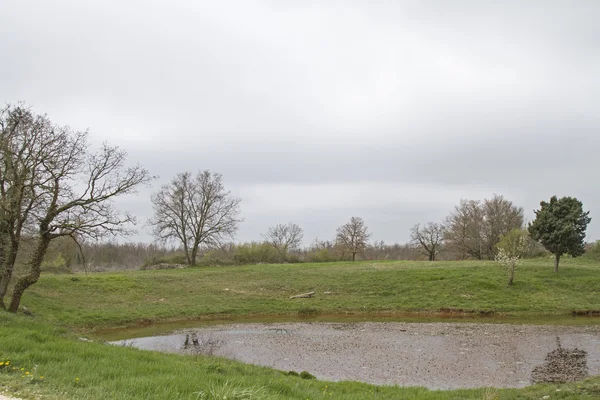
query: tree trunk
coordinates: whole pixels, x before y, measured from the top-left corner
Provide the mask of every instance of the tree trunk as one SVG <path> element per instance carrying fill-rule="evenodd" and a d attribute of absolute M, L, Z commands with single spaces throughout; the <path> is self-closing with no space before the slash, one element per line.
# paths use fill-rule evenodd
<path fill-rule="evenodd" d="M 554 266 L 554 272 L 557 273 L 559 268 L 559 263 L 561 255 L 561 254 L 556 253 L 555 255 Z"/>
<path fill-rule="evenodd" d="M 191 262 L 190 254 L 189 249 L 187 245 L 186 241 L 183 241 L 183 244 L 185 256 L 188 263 L 188 265 L 192 265 Z"/>
<path fill-rule="evenodd" d="M 198 244 L 195 244 L 192 250 L 191 256 L 189 260 L 190 266 L 194 266 L 196 265 L 196 261 L 198 250 Z"/>
<path fill-rule="evenodd" d="M 514 281 L 515 268 L 515 264 L 512 264 L 509 270 L 509 275 L 508 286 L 512 286 Z"/>
<path fill-rule="evenodd" d="M 47 235 L 43 235 L 39 240 L 38 244 L 30 260 L 30 270 L 27 275 L 18 280 L 14 288 L 10 305 L 8 311 L 13 313 L 17 312 L 20 304 L 21 298 L 26 289 L 37 282 L 41 273 L 41 263 L 42 263 L 50 241 L 50 237 Z"/>
<path fill-rule="evenodd" d="M 435 261 L 435 252 L 433 251 L 429 253 L 429 261 Z"/>
<path fill-rule="evenodd" d="M 355 260 L 356 252 L 352 252 L 352 260 L 354 263 Z"/>
<path fill-rule="evenodd" d="M 5 255 L 4 266 L 3 272 L 0 278 L 0 309 L 6 309 L 4 298 L 7 292 L 10 281 L 11 280 L 18 250 L 18 244 L 13 243 L 10 248 L 8 255 Z"/>

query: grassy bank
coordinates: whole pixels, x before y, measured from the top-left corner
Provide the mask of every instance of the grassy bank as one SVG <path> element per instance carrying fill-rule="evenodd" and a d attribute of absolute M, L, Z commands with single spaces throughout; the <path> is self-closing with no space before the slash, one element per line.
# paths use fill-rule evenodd
<path fill-rule="evenodd" d="M 558 275 L 553 273 L 550 260 L 533 260 L 519 268 L 515 287 L 507 287 L 504 271 L 493 263 L 470 262 L 454 263 L 377 262 L 289 265 L 261 265 L 238 267 L 94 274 L 90 275 L 47 275 L 27 293 L 22 303 L 35 314 L 31 317 L 0 313 L 0 363 L 10 360 L 9 367 L 0 366 L 0 389 L 4 386 L 26 398 L 71 399 L 202 399 L 202 392 L 215 394 L 204 398 L 237 398 L 222 391 L 252 394 L 258 399 L 538 399 L 548 395 L 552 399 L 600 399 L 600 377 L 579 383 L 563 385 L 539 385 L 520 390 L 488 390 L 432 391 L 421 388 L 380 387 L 352 382 L 333 383 L 288 376 L 278 371 L 212 357 L 170 355 L 77 340 L 73 331 L 90 330 L 149 321 L 173 320 L 221 315 L 275 314 L 369 312 L 437 311 L 444 309 L 491 311 L 532 318 L 542 315 L 566 315 L 575 310 L 600 310 L 600 265 L 567 259 Z M 315 298 L 291 300 L 289 295 L 315 290 Z"/>
<path fill-rule="evenodd" d="M 11 361 L 8 368 L 0 367 L 0 386 L 10 387 L 12 393 L 26 398 L 99 400 L 112 399 L 220 399 L 272 399 L 346 399 L 351 400 L 374 399 L 454 399 L 539 399 L 549 394 L 552 399 L 596 399 L 600 397 L 600 379 L 594 379 L 575 384 L 559 385 L 541 385 L 520 390 L 479 389 L 475 390 L 433 391 L 422 388 L 383 387 L 353 382 L 326 382 L 285 375 L 280 371 L 249 365 L 214 357 L 172 355 L 74 340 L 68 331 L 21 316 L 15 316 L 2 313 L 0 317 L 0 336 L 2 340 L 0 351 L 0 362 Z M 234 396 L 245 392 L 255 395 L 250 397 Z M 202 397 L 202 391 L 215 394 Z"/>
<path fill-rule="evenodd" d="M 568 315 L 574 310 L 600 310 L 600 265 L 566 259 L 559 274 L 553 273 L 550 260 L 531 260 L 519 268 L 514 287 L 507 287 L 505 271 L 493 262 L 375 262 L 316 264 L 270 265 L 113 273 L 65 275 L 46 275 L 27 292 L 22 303 L 38 316 L 48 321 L 88 328 L 134 324 L 141 321 L 156 321 L 226 315 L 322 313 L 329 314 L 352 312 L 403 312 L 453 310 L 483 311 L 533 317 L 541 315 Z M 290 300 L 289 296 L 310 291 L 316 291 L 314 298 Z"/>

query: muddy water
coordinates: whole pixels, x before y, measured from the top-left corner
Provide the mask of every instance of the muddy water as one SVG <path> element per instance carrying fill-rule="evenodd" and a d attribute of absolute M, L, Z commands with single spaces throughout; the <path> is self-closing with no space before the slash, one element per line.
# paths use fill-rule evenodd
<path fill-rule="evenodd" d="M 123 341 L 138 348 L 170 352 L 204 352 L 282 370 L 307 371 L 322 380 L 354 380 L 377 384 L 394 384 L 408 386 L 423 386 L 433 389 L 469 388 L 486 386 L 499 387 L 523 387 L 531 384 L 532 370 L 544 364 L 547 354 L 557 349 L 557 336 L 563 348 L 577 348 L 586 352 L 587 369 L 590 375 L 600 375 L 600 326 L 582 326 L 578 327 L 458 323 L 411 323 L 389 322 L 333 323 L 316 322 L 310 323 L 246 324 L 221 325 L 185 330 L 163 336 L 148 337 Z"/>

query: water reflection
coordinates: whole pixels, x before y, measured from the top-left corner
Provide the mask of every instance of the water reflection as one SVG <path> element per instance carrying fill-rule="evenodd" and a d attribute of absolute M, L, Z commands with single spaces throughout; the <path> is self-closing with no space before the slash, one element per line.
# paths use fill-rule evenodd
<path fill-rule="evenodd" d="M 184 330 L 171 335 L 137 338 L 134 346 L 143 349 L 194 354 L 212 354 L 281 370 L 308 371 L 320 379 L 333 380 L 354 380 L 377 384 L 394 384 L 408 386 L 423 386 L 433 389 L 450 389 L 488 386 L 495 387 L 523 387 L 535 382 L 554 382 L 580 379 L 589 374 L 600 375 L 600 326 L 586 326 L 582 327 L 451 323 L 406 323 L 372 322 L 342 323 L 295 323 L 222 325 Z M 559 335 L 564 347 L 555 341 Z"/>
<path fill-rule="evenodd" d="M 534 368 L 532 372 L 532 381 L 535 383 L 542 383 L 546 382 L 553 383 L 561 383 L 577 381 L 584 379 L 588 375 L 587 352 L 578 348 L 566 349 L 561 346 L 560 338 L 556 336 L 556 344 L 557 348 L 548 353 L 545 359 L 545 363 Z"/>

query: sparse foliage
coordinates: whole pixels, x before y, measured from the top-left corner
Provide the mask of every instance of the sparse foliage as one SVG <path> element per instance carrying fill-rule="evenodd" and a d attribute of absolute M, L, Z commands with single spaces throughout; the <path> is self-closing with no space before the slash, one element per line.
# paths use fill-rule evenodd
<path fill-rule="evenodd" d="M 287 261 L 288 252 L 292 250 L 297 250 L 301 245 L 303 238 L 303 230 L 298 225 L 291 222 L 287 224 L 280 224 L 273 226 L 268 229 L 267 233 L 263 235 L 264 240 L 276 250 L 281 261 Z"/>
<path fill-rule="evenodd" d="M 446 229 L 445 239 L 448 246 L 458 254 L 460 259 L 472 258 L 479 259 L 494 259 L 496 246 L 501 236 L 506 234 L 513 229 L 522 228 L 524 221 L 523 209 L 514 205 L 502 196 L 494 195 L 492 199 L 486 199 L 482 202 L 473 200 L 462 200 L 448 216 L 445 223 Z"/>
<path fill-rule="evenodd" d="M 506 268 L 508 273 L 508 285 L 511 286 L 513 284 L 514 280 L 516 266 L 520 264 L 523 256 L 526 252 L 528 232 L 521 229 L 515 229 L 503 236 L 497 246 L 497 250 L 495 260 Z"/>
<path fill-rule="evenodd" d="M 427 225 L 421 228 L 420 224 L 415 225 L 411 230 L 411 244 L 419 249 L 423 254 L 427 256 L 429 261 L 435 261 L 436 257 L 442 249 L 445 231 L 444 226 L 438 223 L 430 222 Z"/>
<path fill-rule="evenodd" d="M 366 248 L 370 234 L 362 218 L 358 217 L 352 217 L 350 222 L 337 228 L 336 242 L 352 254 L 352 261 L 356 260 L 356 254 L 362 251 Z"/>
<path fill-rule="evenodd" d="M 195 265 L 200 246 L 218 246 L 223 240 L 232 238 L 242 220 L 238 218 L 240 211 L 239 207 L 240 199 L 232 196 L 230 192 L 225 190 L 222 175 L 205 170 L 200 172 L 194 177 L 188 172 L 178 174 L 169 184 L 165 185 L 151 197 L 155 214 L 149 223 L 153 226 L 155 238 L 165 242 L 173 241 L 182 245 L 189 265 Z"/>
<path fill-rule="evenodd" d="M 36 115 L 24 106 L 8 106 L 0 112 L 0 189 L 1 199 L 0 216 L 3 242 L 7 244 L 3 249 L 0 285 L 0 306 L 5 307 L 3 299 L 13 275 L 14 263 L 24 232 L 35 240 L 27 265 L 29 270 L 15 282 L 8 311 L 17 312 L 23 292 L 38 281 L 41 271 L 40 267 L 51 241 L 61 237 L 100 239 L 106 235 L 121 235 L 130 233 L 129 224 L 135 221 L 130 214 L 120 212 L 113 207 L 112 201 L 115 197 L 135 192 L 139 185 L 149 182 L 151 178 L 147 171 L 140 166 L 125 167 L 126 153 L 120 149 L 105 144 L 100 151 L 94 153 L 90 151 L 86 132 L 77 132 L 65 127 L 54 124 L 44 115 Z"/>
<path fill-rule="evenodd" d="M 564 197 L 559 199 L 554 195 L 549 202 L 542 201 L 540 204 L 540 209 L 535 211 L 536 218 L 533 222 L 529 224 L 528 230 L 532 238 L 542 243 L 543 246 L 555 256 L 554 271 L 558 272 L 560 257 L 564 254 L 568 254 L 574 257 L 582 255 L 585 251 L 585 239 L 587 226 L 591 220 L 589 216 L 589 211 L 584 213 L 582 202 L 573 197 Z"/>

